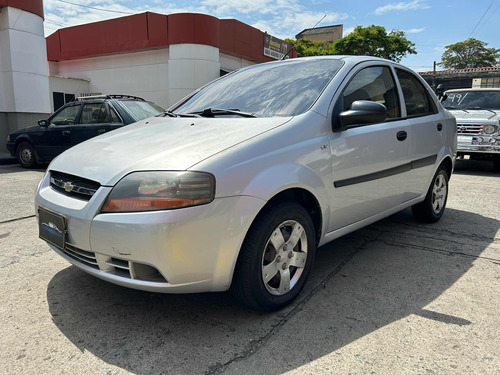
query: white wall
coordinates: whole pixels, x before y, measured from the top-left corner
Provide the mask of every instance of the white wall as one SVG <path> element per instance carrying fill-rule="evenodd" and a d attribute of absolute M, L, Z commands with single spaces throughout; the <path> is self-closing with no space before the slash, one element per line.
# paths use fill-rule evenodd
<path fill-rule="evenodd" d="M 168 67 L 169 53 L 168 49 L 155 50 L 122 54 L 64 61 L 50 63 L 51 75 L 90 80 L 89 88 L 90 92 L 99 92 L 103 94 L 124 94 L 138 96 L 155 102 L 162 106 L 166 106 L 169 102 L 168 91 L 169 84 L 168 79 Z"/>
<path fill-rule="evenodd" d="M 232 56 L 224 54 L 220 54 L 220 69 L 224 70 L 229 72 L 237 70 L 248 66 L 255 65 L 255 63 L 248 60 L 246 60 Z"/>
<path fill-rule="evenodd" d="M 54 108 L 53 97 L 52 92 L 61 92 L 67 94 L 73 94 L 76 98 L 82 94 L 86 94 L 90 93 L 90 81 L 85 79 L 75 79 L 56 76 L 49 77 L 50 94 L 51 108 L 51 112 L 54 112 Z"/>
<path fill-rule="evenodd" d="M 219 53 L 219 49 L 211 46 L 194 44 L 178 44 L 162 49 L 113 55 L 56 62 L 50 62 L 50 75 L 89 80 L 89 91 L 93 93 L 112 94 L 125 94 L 138 96 L 167 108 L 203 85 L 220 77 L 220 68 L 230 71 L 254 64 L 253 62 Z"/>
<path fill-rule="evenodd" d="M 40 16 L 12 7 L 3 7 L 0 13 L 0 112 L 43 113 L 48 113 L 50 109 L 48 69 L 46 46 L 43 29 L 43 20 Z"/>

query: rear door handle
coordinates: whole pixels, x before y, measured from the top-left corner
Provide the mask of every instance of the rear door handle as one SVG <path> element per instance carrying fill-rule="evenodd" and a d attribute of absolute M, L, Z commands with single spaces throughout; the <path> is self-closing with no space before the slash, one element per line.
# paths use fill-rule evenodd
<path fill-rule="evenodd" d="M 443 126 L 441 123 L 438 123 L 437 126 L 437 130 L 440 131 L 442 130 Z"/>
<path fill-rule="evenodd" d="M 402 141 L 406 140 L 407 136 L 407 135 L 406 131 L 400 131 L 397 133 L 397 137 L 398 141 Z"/>
<path fill-rule="evenodd" d="M 66 131 L 62 131 L 62 135 L 65 136 L 69 136 L 71 133 L 72 132 L 68 130 Z"/>

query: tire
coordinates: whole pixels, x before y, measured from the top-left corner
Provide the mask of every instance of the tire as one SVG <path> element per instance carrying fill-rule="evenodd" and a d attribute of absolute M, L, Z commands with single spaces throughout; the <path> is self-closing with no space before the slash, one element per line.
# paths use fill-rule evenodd
<path fill-rule="evenodd" d="M 259 214 L 248 232 L 240 252 L 231 287 L 231 292 L 236 299 L 255 310 L 265 312 L 279 309 L 287 305 L 297 297 L 304 286 L 311 269 L 315 254 L 316 243 L 312 220 L 306 210 L 300 205 L 294 202 L 284 202 L 273 206 Z"/>
<path fill-rule="evenodd" d="M 439 220 L 443 214 L 446 204 L 448 192 L 448 187 L 449 177 L 447 172 L 442 165 L 440 166 L 433 178 L 430 186 L 428 190 L 424 201 L 416 205 L 412 206 L 412 213 L 417 221 L 425 223 L 433 223 Z"/>
<path fill-rule="evenodd" d="M 16 156 L 19 163 L 22 167 L 27 168 L 33 168 L 38 165 L 36 159 L 34 148 L 32 146 L 29 142 L 21 142 L 17 147 L 16 152 Z"/>

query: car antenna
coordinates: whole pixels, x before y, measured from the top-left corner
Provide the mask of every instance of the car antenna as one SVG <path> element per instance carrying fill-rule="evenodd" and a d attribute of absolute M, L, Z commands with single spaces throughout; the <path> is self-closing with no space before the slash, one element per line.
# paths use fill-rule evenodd
<path fill-rule="evenodd" d="M 292 46 L 287 52 L 280 60 L 285 60 L 285 59 L 290 53 L 294 48 L 295 50 L 295 45 L 292 45 Z M 313 30 L 327 15 L 325 15 L 309 30 Z"/>

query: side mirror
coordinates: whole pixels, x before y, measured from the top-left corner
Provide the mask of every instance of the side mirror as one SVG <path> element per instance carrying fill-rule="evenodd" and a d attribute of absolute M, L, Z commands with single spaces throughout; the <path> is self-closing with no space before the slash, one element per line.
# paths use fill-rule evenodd
<path fill-rule="evenodd" d="M 44 127 L 48 127 L 49 123 L 47 120 L 39 120 L 38 123 L 39 126 Z"/>
<path fill-rule="evenodd" d="M 367 124 L 384 122 L 387 117 L 387 108 L 383 104 L 376 102 L 364 100 L 360 100 L 353 102 L 350 109 L 339 114 L 339 118 L 342 129 L 338 130 L 344 130 L 354 125 L 365 125 Z"/>

